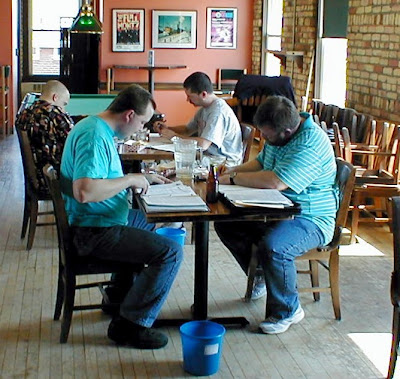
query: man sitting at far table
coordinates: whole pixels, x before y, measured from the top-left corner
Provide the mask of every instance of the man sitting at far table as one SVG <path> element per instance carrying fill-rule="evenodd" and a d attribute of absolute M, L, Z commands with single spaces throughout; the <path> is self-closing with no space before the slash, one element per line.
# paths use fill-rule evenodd
<path fill-rule="evenodd" d="M 209 155 L 221 155 L 226 157 L 226 166 L 233 166 L 242 163 L 242 140 L 240 124 L 236 116 L 230 107 L 224 100 L 217 97 L 213 92 L 213 87 L 210 78 L 204 72 L 195 72 L 185 79 L 183 85 L 188 102 L 200 108 L 197 112 L 192 120 L 185 126 L 167 126 L 163 123 L 157 122 L 154 129 L 159 132 L 165 137 L 170 138 L 176 136 L 180 138 L 186 138 L 196 140 L 201 148 Z"/>
<path fill-rule="evenodd" d="M 73 125 L 73 121 L 65 111 L 65 107 L 69 104 L 70 94 L 67 88 L 60 82 L 56 80 L 50 80 L 44 86 L 40 98 L 32 105 L 28 108 L 24 109 L 18 117 L 15 124 L 16 128 L 27 131 L 30 142 L 33 155 L 37 170 L 37 175 L 40 191 L 47 191 L 42 169 L 47 164 L 51 164 L 59 173 L 61 158 L 65 141 L 69 132 Z"/>
<path fill-rule="evenodd" d="M 139 210 L 129 209 L 128 196 L 128 189 L 139 190 L 146 194 L 150 183 L 163 183 L 171 181 L 157 174 L 123 174 L 121 163 L 114 141 L 114 137 L 123 138 L 143 128 L 144 124 L 150 120 L 156 107 L 151 94 L 138 85 L 131 85 L 121 92 L 105 111 L 95 116 L 90 116 L 78 122 L 67 138 L 61 165 L 61 185 L 69 222 L 73 230 L 73 241 L 80 255 L 90 255 L 105 260 L 147 265 L 133 281 L 130 274 L 130 285 L 120 307 L 119 314 L 113 318 L 108 329 L 108 337 L 118 344 L 128 344 L 138 348 L 147 349 L 161 348 L 167 344 L 168 338 L 162 333 L 151 328 L 160 311 L 178 271 L 183 255 L 182 247 L 174 241 L 153 233 L 154 225 L 147 223 L 143 214 Z"/>
<path fill-rule="evenodd" d="M 260 324 L 260 329 L 266 334 L 275 334 L 284 332 L 293 324 L 300 322 L 304 317 L 304 312 L 301 306 L 296 285 L 296 275 L 295 258 L 314 248 L 329 243 L 333 237 L 338 200 L 337 191 L 335 185 L 336 165 L 332 147 L 326 133 L 312 121 L 311 115 L 304 113 L 298 114 L 294 104 L 283 96 L 270 96 L 267 101 L 259 106 L 254 118 L 255 123 L 266 141 L 264 148 L 255 159 L 239 166 L 227 169 L 219 179 L 220 183 L 252 187 L 277 189 L 293 201 L 301 205 L 301 213 L 292 219 L 266 223 L 262 222 L 223 222 L 215 223 L 215 229 L 222 241 L 232 253 L 242 268 L 247 274 L 253 242 L 257 245 L 259 259 L 264 273 L 259 275 L 256 286 L 263 296 L 267 292 L 266 320 Z"/>

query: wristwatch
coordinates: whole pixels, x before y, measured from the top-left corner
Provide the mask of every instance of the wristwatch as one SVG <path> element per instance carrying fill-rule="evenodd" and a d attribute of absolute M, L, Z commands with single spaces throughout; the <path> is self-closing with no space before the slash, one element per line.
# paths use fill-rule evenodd
<path fill-rule="evenodd" d="M 237 172 L 232 172 L 229 177 L 230 179 L 230 183 L 231 185 L 235 185 L 234 179 L 237 175 Z"/>

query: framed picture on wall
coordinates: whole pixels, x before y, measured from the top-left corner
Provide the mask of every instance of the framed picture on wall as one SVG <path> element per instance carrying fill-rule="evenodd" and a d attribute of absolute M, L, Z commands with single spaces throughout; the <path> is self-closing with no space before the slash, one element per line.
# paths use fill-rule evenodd
<path fill-rule="evenodd" d="M 197 18 L 197 11 L 176 11 L 152 10 L 152 48 L 196 48 Z"/>
<path fill-rule="evenodd" d="M 112 51 L 117 52 L 144 52 L 144 9 L 112 9 Z"/>
<path fill-rule="evenodd" d="M 237 8 L 207 8 L 207 27 L 206 46 L 207 48 L 230 49 L 236 49 L 237 43 Z"/>

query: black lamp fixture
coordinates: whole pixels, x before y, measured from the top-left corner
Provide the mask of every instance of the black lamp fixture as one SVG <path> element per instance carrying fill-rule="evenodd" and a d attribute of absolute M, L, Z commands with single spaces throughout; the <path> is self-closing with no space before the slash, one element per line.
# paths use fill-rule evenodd
<path fill-rule="evenodd" d="M 90 4 L 90 0 L 84 0 L 84 1 L 78 15 L 73 22 L 69 32 L 74 33 L 80 33 L 99 34 L 103 34 L 102 26 L 101 22 L 97 18 L 93 12 L 92 6 Z"/>

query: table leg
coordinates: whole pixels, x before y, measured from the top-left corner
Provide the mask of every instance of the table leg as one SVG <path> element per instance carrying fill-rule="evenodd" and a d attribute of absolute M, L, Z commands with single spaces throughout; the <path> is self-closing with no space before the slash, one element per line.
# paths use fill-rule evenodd
<path fill-rule="evenodd" d="M 207 319 L 208 297 L 208 262 L 209 226 L 209 221 L 202 221 L 194 223 L 195 233 L 195 260 L 194 295 L 193 316 L 194 320 L 203 320 Z"/>
<path fill-rule="evenodd" d="M 149 91 L 153 96 L 154 92 L 154 86 L 155 88 L 154 79 L 154 71 L 151 69 L 149 69 L 148 72 L 148 84 L 149 88 L 148 89 Z"/>
<path fill-rule="evenodd" d="M 208 317 L 208 269 L 209 247 L 209 221 L 198 221 L 194 223 L 195 237 L 195 252 L 194 287 L 194 302 L 192 307 L 193 313 L 193 320 L 206 320 Z M 244 327 L 249 324 L 248 320 L 244 317 L 221 317 L 219 318 L 212 318 L 209 320 L 228 326 L 235 326 Z M 155 327 L 166 326 L 175 326 L 191 320 L 179 319 L 158 319 L 154 324 Z"/>

